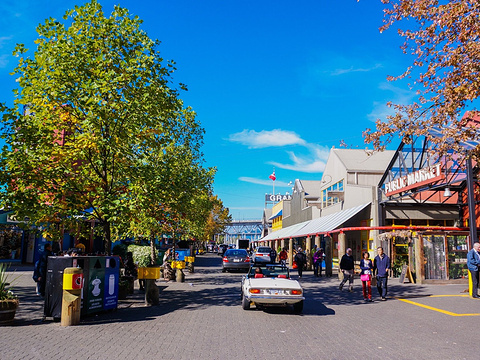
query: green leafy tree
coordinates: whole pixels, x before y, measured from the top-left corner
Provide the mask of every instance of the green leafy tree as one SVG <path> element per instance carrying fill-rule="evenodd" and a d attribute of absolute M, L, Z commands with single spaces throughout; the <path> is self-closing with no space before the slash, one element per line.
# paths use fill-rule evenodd
<path fill-rule="evenodd" d="M 436 142 L 437 153 L 444 153 L 452 148 L 459 152 L 465 151 L 458 143 L 467 140 L 480 140 L 477 131 L 469 126 L 467 118 L 462 118 L 463 112 L 471 110 L 470 117 L 477 115 L 476 101 L 480 95 L 480 82 L 478 81 L 480 44 L 478 40 L 480 35 L 480 2 L 476 0 L 452 0 L 448 1 L 428 0 L 423 1 L 413 0 L 381 0 L 385 5 L 385 17 L 381 32 L 393 27 L 398 28 L 398 32 L 405 40 L 402 50 L 413 57 L 413 64 L 397 77 L 389 77 L 390 81 L 406 78 L 413 78 L 411 85 L 412 91 L 416 91 L 418 99 L 409 104 L 388 104 L 395 109 L 395 114 L 384 119 L 378 119 L 375 130 L 368 129 L 365 133 L 366 141 L 371 143 L 377 148 L 382 149 L 397 135 L 406 140 L 414 136 L 427 135 L 431 128 L 435 127 L 441 130 L 442 136 L 431 141 Z"/>
<path fill-rule="evenodd" d="M 14 54 L 20 58 L 15 72 L 20 88 L 15 91 L 14 107 L 10 109 L 3 107 L 3 120 L 6 142 L 1 161 L 5 205 L 12 209 L 19 219 L 26 218 L 38 225 L 47 226 L 52 235 L 76 221 L 94 220 L 101 225 L 106 251 L 110 253 L 112 237 L 119 236 L 136 215 L 147 217 L 146 207 L 155 206 L 171 207 L 173 197 L 186 185 L 175 181 L 179 168 L 171 165 L 186 153 L 190 161 L 188 165 L 203 170 L 200 149 L 204 132 L 190 108 L 185 108 L 172 82 L 174 63 L 170 61 L 165 64 L 157 49 L 160 42 L 151 39 L 140 29 L 141 19 L 130 15 L 126 9 L 116 6 L 110 16 L 105 16 L 101 7 L 95 0 L 65 13 L 64 24 L 51 18 L 37 28 L 39 37 L 33 54 L 22 45 L 18 45 Z M 208 187 L 210 177 L 201 184 Z M 161 161 L 164 155 L 169 161 Z M 149 203 L 148 196 L 155 198 Z"/>

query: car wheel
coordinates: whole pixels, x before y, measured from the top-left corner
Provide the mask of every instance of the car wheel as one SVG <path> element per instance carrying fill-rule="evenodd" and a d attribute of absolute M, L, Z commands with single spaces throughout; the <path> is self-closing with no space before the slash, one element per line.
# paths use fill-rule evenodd
<path fill-rule="evenodd" d="M 225 273 L 226 271 L 226 269 L 224 268 L 222 268 L 222 273 Z"/>
<path fill-rule="evenodd" d="M 250 301 L 246 298 L 244 294 L 242 294 L 242 308 L 245 310 L 249 310 L 250 308 Z"/>
<path fill-rule="evenodd" d="M 303 300 L 297 303 L 293 304 L 293 309 L 295 313 L 302 313 L 303 309 L 303 305 L 304 301 Z"/>

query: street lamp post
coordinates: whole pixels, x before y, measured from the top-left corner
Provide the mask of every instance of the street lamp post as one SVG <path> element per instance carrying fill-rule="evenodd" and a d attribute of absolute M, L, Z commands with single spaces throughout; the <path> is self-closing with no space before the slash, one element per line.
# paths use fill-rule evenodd
<path fill-rule="evenodd" d="M 477 229 L 475 209 L 475 201 L 473 183 L 473 177 L 472 162 L 470 156 L 467 160 L 467 186 L 468 198 L 469 220 L 470 236 L 471 248 L 473 248 L 473 244 L 477 241 Z"/>

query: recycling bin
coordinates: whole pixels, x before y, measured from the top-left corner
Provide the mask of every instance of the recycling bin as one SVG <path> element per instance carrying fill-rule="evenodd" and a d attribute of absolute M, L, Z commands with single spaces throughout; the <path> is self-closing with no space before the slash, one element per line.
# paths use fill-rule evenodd
<path fill-rule="evenodd" d="M 120 263 L 118 256 L 85 256 L 71 257 L 55 256 L 48 258 L 47 267 L 44 313 L 44 317 L 52 317 L 57 320 L 61 319 L 61 313 L 63 290 L 63 273 L 65 268 L 70 267 L 79 267 L 83 269 L 83 279 L 84 283 L 82 289 L 81 312 L 81 317 L 99 312 L 116 308 L 118 304 L 118 290 Z"/>
<path fill-rule="evenodd" d="M 118 294 L 119 272 L 120 264 L 118 256 L 90 256 L 86 262 L 84 271 L 85 285 L 83 290 L 82 315 L 88 315 L 105 310 L 113 309 L 117 307 L 118 299 Z"/>

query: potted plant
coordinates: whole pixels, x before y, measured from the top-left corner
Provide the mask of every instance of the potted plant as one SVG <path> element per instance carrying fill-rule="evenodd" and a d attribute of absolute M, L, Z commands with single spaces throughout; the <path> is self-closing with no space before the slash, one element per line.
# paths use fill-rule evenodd
<path fill-rule="evenodd" d="M 7 325 L 12 323 L 19 303 L 18 297 L 9 289 L 10 285 L 7 281 L 7 265 L 4 263 L 0 263 L 0 325 Z"/>

